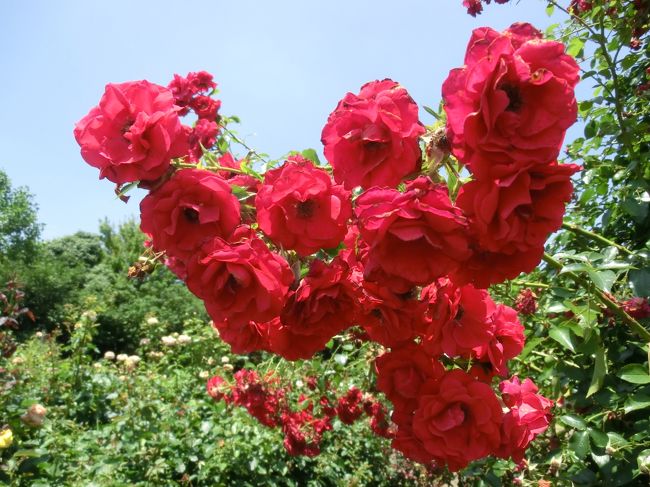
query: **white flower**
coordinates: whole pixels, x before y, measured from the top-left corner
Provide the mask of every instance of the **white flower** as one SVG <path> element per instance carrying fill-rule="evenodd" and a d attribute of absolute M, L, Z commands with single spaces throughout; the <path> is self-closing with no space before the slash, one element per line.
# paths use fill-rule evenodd
<path fill-rule="evenodd" d="M 209 376 L 210 375 L 208 371 L 207 371 L 204 370 L 199 373 L 199 378 L 203 379 L 207 379 Z"/>
<path fill-rule="evenodd" d="M 177 340 L 179 344 L 186 344 L 191 342 L 192 340 L 193 339 L 189 336 L 184 334 L 182 334 L 178 336 Z"/>
<path fill-rule="evenodd" d="M 146 323 L 151 326 L 159 324 L 159 320 L 155 317 L 149 317 L 148 319 L 147 317 Z"/>
<path fill-rule="evenodd" d="M 221 362 L 224 364 L 231 362 L 230 361 L 229 357 L 225 356 L 224 355 L 221 359 Z"/>
<path fill-rule="evenodd" d="M 161 338 L 163 345 L 168 346 L 175 346 L 177 343 L 177 339 L 172 336 L 165 336 Z"/>
<path fill-rule="evenodd" d="M 119 354 L 116 356 L 116 360 L 119 362 L 122 362 L 127 360 L 129 355 L 121 353 L 123 354 Z"/>
<path fill-rule="evenodd" d="M 104 359 L 109 360 L 114 360 L 116 357 L 115 353 L 111 351 L 107 351 L 104 355 Z"/>
<path fill-rule="evenodd" d="M 150 344 L 150 341 L 152 341 L 148 338 L 142 338 L 140 341 L 140 345 L 143 346 Z"/>

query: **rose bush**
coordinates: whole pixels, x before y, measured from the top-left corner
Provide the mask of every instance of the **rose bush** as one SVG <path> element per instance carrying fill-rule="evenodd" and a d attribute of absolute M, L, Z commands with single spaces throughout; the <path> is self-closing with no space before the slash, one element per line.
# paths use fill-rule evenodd
<path fill-rule="evenodd" d="M 341 396 L 300 394 L 295 404 L 286 401 L 288 389 L 277 376 L 240 370 L 231 379 L 211 378 L 212 398 L 244 407 L 265 426 L 283 431 L 285 449 L 292 455 L 316 455 L 334 420 L 351 425 L 365 413 L 372 418 L 372 430 L 392 440 L 392 447 L 417 462 L 456 471 L 488 455 L 515 460 L 523 470 L 524 452 L 534 438 L 548 431 L 552 401 L 539 394 L 531 380 L 514 377 L 501 383 L 500 396 L 494 391 L 494 377 L 509 377 L 511 361 L 532 351 L 543 330 L 525 330 L 514 308 L 495 302 L 486 288 L 534 270 L 543 258 L 552 267 L 563 266 L 543 251 L 548 238 L 563 225 L 565 206 L 571 199 L 578 165 L 557 162 L 566 131 L 579 111 L 574 92 L 580 70 L 561 42 L 547 40 L 532 25 L 517 23 L 500 33 L 487 27 L 474 30 L 462 67 L 452 70 L 443 85 L 444 123 L 426 128 L 418 119 L 418 107 L 402 87 L 391 80 L 369 82 L 357 95 L 348 93 L 329 117 L 321 136 L 331 169 L 317 166 L 313 150 L 289 156 L 280 167 L 251 150 L 235 164 L 228 145 L 237 140 L 224 129 L 229 120 L 217 114 L 220 105 L 180 76 L 173 83 L 178 113 L 192 108 L 201 120 L 188 132 L 193 148 L 173 163 L 170 172 L 209 171 L 222 180 L 211 199 L 233 219 L 223 219 L 229 231 L 181 232 L 195 243 L 185 256 L 175 251 L 178 236 L 164 243 L 143 210 L 143 229 L 150 229 L 153 251 L 164 252 L 187 286 L 203 300 L 218 332 L 237 352 L 272 352 L 290 360 L 311 358 L 320 351 L 327 354 L 346 337 L 376 342 L 374 383 L 392 405 L 390 422 L 382 404 L 354 386 Z M 609 296 L 611 274 L 597 275 L 598 299 L 634 326 L 633 318 Z M 193 195 L 181 204 L 184 218 L 205 212 L 202 195 Z M 177 176 L 161 175 L 157 181 L 145 181 L 152 198 Z M 599 335 L 573 327 L 570 331 L 585 338 L 585 347 Z M 565 330 L 550 336 L 558 342 L 571 344 L 572 335 Z M 242 207 L 237 219 L 231 211 L 235 194 Z M 529 315 L 536 307 L 522 301 L 516 305 Z M 601 370 L 607 367 L 601 347 L 597 349 Z M 594 393 L 602 387 L 602 372 L 592 385 Z M 477 14 L 481 3 L 465 3 Z M 256 171 L 262 161 L 267 172 Z"/>

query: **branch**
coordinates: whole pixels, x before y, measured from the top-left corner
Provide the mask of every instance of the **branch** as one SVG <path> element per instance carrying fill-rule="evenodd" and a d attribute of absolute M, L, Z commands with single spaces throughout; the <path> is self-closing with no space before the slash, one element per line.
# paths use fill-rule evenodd
<path fill-rule="evenodd" d="M 620 305 L 613 300 L 605 293 L 599 289 L 594 288 L 594 292 L 600 301 L 617 316 L 623 320 L 639 338 L 646 342 L 650 342 L 650 332 L 635 319 L 628 314 Z M 580 286 L 589 287 L 592 282 L 573 272 L 566 272 L 563 274 L 570 278 Z M 560 271 L 564 268 L 563 264 L 545 252 L 543 260 L 556 270 Z"/>

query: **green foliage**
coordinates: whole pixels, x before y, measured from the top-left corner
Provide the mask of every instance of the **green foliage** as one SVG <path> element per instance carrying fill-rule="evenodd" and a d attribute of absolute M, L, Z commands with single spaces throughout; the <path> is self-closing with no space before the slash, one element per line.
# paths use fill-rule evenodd
<path fill-rule="evenodd" d="M 240 367 L 253 365 L 248 358 L 232 356 L 202 320 L 186 321 L 183 331 L 192 337 L 192 343 L 168 348 L 154 340 L 137 350 L 142 359 L 135 367 L 107 359 L 91 360 L 89 353 L 90 339 L 99 329 L 92 311 L 84 314 L 74 327 L 69 345 L 62 347 L 53 336 L 36 336 L 21 345 L 11 362 L 1 363 L 0 414 L 14 434 L 14 443 L 8 450 L 0 450 L 0 480 L 17 486 L 108 485 L 275 485 L 279 486 L 396 485 L 416 485 L 416 478 L 423 474 L 419 468 L 390 453 L 387 441 L 371 435 L 364 420 L 349 428 L 336 423 L 334 430 L 326 434 L 322 455 L 315 458 L 289 457 L 283 448 L 281 432 L 260 425 L 241 408 L 213 402 L 205 392 L 205 379 L 198 377 L 202 370 L 226 375 L 228 366 Z M 279 371 L 287 384 L 295 384 L 306 374 L 321 373 L 332 379 L 337 387 L 346 387 L 365 365 L 366 348 L 336 351 L 349 360 L 346 367 L 335 361 L 324 361 Z M 19 419 L 29 407 L 38 402 L 48 410 L 41 428 L 30 427 Z M 257 357 L 259 370 L 279 364 L 265 357 Z"/>
<path fill-rule="evenodd" d="M 37 207 L 33 200 L 33 196 L 24 188 L 11 188 L 11 182 L 6 173 L 0 169 L 0 268 L 14 268 L 18 261 L 27 261 L 33 256 L 40 233 L 41 227 L 37 221 Z"/>

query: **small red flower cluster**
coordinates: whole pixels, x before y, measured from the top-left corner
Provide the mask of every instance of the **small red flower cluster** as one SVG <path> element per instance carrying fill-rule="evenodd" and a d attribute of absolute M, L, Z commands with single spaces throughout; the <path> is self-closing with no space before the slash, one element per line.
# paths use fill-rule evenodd
<path fill-rule="evenodd" d="M 320 445 L 324 432 L 332 430 L 332 422 L 336 416 L 344 424 L 351 425 L 365 415 L 369 417 L 371 429 L 378 435 L 388 438 L 392 435 L 385 407 L 368 394 L 364 395 L 358 388 L 352 387 L 342 396 L 337 399 L 331 393 L 320 396 L 317 401 L 307 398 L 304 394 L 300 394 L 298 410 L 293 410 L 287 400 L 292 387 L 282 385 L 277 377 L 271 374 L 261 378 L 254 370 L 241 369 L 235 373 L 233 383 L 229 383 L 219 375 L 209 379 L 206 386 L 208 394 L 216 401 L 221 401 L 243 407 L 263 425 L 273 428 L 280 427 L 284 435 L 284 445 L 289 455 L 317 456 L 320 452 Z M 310 382 L 316 382 L 311 378 L 306 380 L 310 390 L 317 390 Z"/>
<path fill-rule="evenodd" d="M 190 141 L 203 122 L 215 124 L 216 113 L 202 97 L 215 86 L 207 72 L 178 77 L 166 88 L 143 81 L 108 86 L 102 101 L 74 129 L 85 159 L 118 185 L 144 179 L 150 192 L 141 203 L 141 229 L 150 236 L 152 250 L 166 255 L 168 265 L 203 302 L 220 336 L 238 353 L 266 350 L 290 360 L 309 359 L 335 336 L 354 326 L 361 326 L 369 338 L 390 349 L 376 360 L 377 386 L 394 404 L 392 419 L 398 428 L 392 446 L 416 461 L 445 463 L 454 470 L 491 453 L 518 459 L 526 445 L 548 425 L 550 405 L 527 380 L 505 414 L 490 384 L 494 376 L 508 377 L 507 363 L 524 349 L 524 330 L 514 309 L 495 303 L 484 288 L 534 268 L 540 260 L 546 238 L 561 225 L 564 207 L 572 192 L 570 177 L 578 167 L 555 162 L 567 128 L 576 118 L 574 90 L 579 68 L 560 43 L 542 40 L 539 32 L 528 24 L 515 24 L 501 34 L 488 28 L 474 30 L 463 67 L 452 71 L 443 87 L 449 141 L 454 155 L 471 170 L 473 180 L 463 185 L 454 203 L 446 187 L 421 174 L 422 152 L 420 137 L 427 131 L 418 118 L 418 107 L 403 87 L 389 79 L 365 84 L 358 94 L 348 93 L 331 113 L 321 135 L 332 172 L 297 154 L 261 176 L 217 147 Z M 207 388 L 213 397 L 242 405 L 265 425 L 283 428 L 290 453 L 314 455 L 333 414 L 348 425 L 365 413 L 373 416 L 373 430 L 390 437 L 385 410 L 364 402 L 361 391 L 351 390 L 334 405 L 326 402 L 291 411 L 281 388 L 249 371 L 239 371 L 233 387 L 214 377 Z M 194 129 L 183 128 L 177 117 L 192 108 L 200 118 Z M 174 157 L 185 157 L 185 164 L 170 164 Z M 188 169 L 187 160 L 200 162 Z"/>
<path fill-rule="evenodd" d="M 462 4 L 467 10 L 468 14 L 474 17 L 479 14 L 483 11 L 483 4 L 490 4 L 492 0 L 463 0 Z M 495 3 L 500 4 L 505 4 L 510 0 L 495 0 Z"/>

